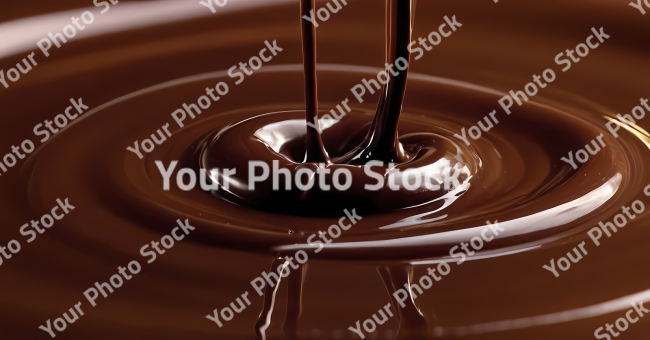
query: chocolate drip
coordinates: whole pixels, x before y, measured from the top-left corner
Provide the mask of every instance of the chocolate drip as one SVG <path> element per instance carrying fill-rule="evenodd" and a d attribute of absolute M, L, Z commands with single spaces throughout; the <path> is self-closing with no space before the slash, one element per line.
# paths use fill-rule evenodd
<path fill-rule="evenodd" d="M 291 269 L 291 275 L 287 278 L 288 283 L 287 309 L 283 327 L 283 331 L 287 340 L 297 340 L 297 324 L 302 312 L 302 291 L 304 279 L 306 272 L 306 264 L 296 269 Z M 261 312 L 255 325 L 256 340 L 266 340 L 266 329 L 270 326 L 272 314 L 274 309 L 276 294 L 283 277 L 279 275 L 279 279 L 273 287 L 266 285 L 264 293 L 264 304 Z M 286 258 L 280 257 L 273 258 L 270 268 L 270 272 L 275 272 L 279 266 L 290 266 Z"/>
<path fill-rule="evenodd" d="M 409 191 L 384 187 L 381 193 L 366 189 L 366 185 L 373 185 L 376 180 L 367 175 L 366 169 L 354 165 L 363 165 L 374 159 L 385 163 L 382 171 L 384 178 L 396 169 L 387 163 L 402 163 L 399 171 L 411 169 L 421 174 L 430 173 L 445 163 L 463 170 L 464 174 L 461 180 L 469 178 L 478 168 L 477 157 L 471 157 L 474 152 L 450 139 L 437 134 L 423 125 L 414 128 L 409 121 L 402 122 L 402 127 L 407 133 L 399 139 L 397 130 L 402 108 L 406 86 L 414 4 L 414 0 L 386 0 L 386 68 L 383 72 L 385 79 L 378 106 L 372 121 L 350 109 L 343 123 L 324 126 L 322 133 L 318 125 L 318 109 L 316 64 L 315 27 L 306 18 L 313 17 L 315 0 L 301 0 L 302 41 L 305 112 L 293 111 L 272 112 L 241 121 L 216 132 L 202 154 L 201 165 L 203 169 L 224 168 L 240 168 L 231 178 L 233 182 L 247 183 L 253 174 L 246 175 L 248 161 L 259 160 L 269 164 L 276 162 L 289 171 L 289 179 L 299 178 L 299 170 L 305 169 L 315 175 L 309 188 L 299 189 L 291 185 L 271 187 L 273 176 L 267 176 L 266 181 L 255 185 L 255 189 L 244 186 L 230 186 L 219 178 L 215 179 L 217 186 L 229 188 L 217 195 L 234 203 L 283 214 L 315 217 L 338 216 L 343 209 L 352 205 L 363 215 L 421 205 L 436 200 L 452 189 L 446 185 L 443 190 L 431 190 L 427 183 L 421 182 L 416 190 Z M 341 189 L 326 174 L 335 172 L 343 168 L 352 178 L 350 186 Z M 305 130 L 300 131 L 300 125 L 295 125 L 296 119 L 304 115 L 306 122 Z M 333 155 L 341 157 L 330 159 L 324 144 L 328 146 Z M 246 144 L 245 148 L 232 148 L 238 144 Z M 399 194 L 401 199 L 393 199 Z"/>
<path fill-rule="evenodd" d="M 354 188 L 328 197 L 324 192 L 309 211 L 303 205 L 292 205 L 294 196 L 262 196 L 263 182 L 251 194 L 232 185 L 231 192 L 257 205 L 241 205 L 222 186 L 217 192 L 232 201 L 215 198 L 200 189 L 183 191 L 176 185 L 176 175 L 183 168 L 198 168 L 198 152 L 204 151 L 222 163 L 206 163 L 204 168 L 235 169 L 245 189 L 248 160 L 280 161 L 282 169 L 317 165 L 305 162 L 304 73 L 299 46 L 298 1 L 231 1 L 215 14 L 197 3 L 173 2 L 172 7 L 149 1 L 119 4 L 103 15 L 93 10 L 102 27 L 92 25 L 46 57 L 34 46 L 36 39 L 14 33 L 15 40 L 32 39 L 24 48 L 4 41 L 3 66 L 7 88 L 0 84 L 3 118 L 0 200 L 4 203 L 1 246 L 14 239 L 22 245 L 19 253 L 2 259 L 2 339 L 42 339 L 51 337 L 38 327 L 58 318 L 79 300 L 85 314 L 61 332 L 53 328 L 57 339 L 93 339 L 98 330 L 111 339 L 133 339 L 134 334 L 158 340 L 200 338 L 251 340 L 263 300 L 252 290 L 251 304 L 222 327 L 204 317 L 218 307 L 220 312 L 250 286 L 261 265 L 267 270 L 280 246 L 303 245 L 312 267 L 335 272 L 335 280 L 310 280 L 302 291 L 290 287 L 289 294 L 302 293 L 305 311 L 297 323 L 297 298 L 289 303 L 285 335 L 298 323 L 300 339 L 360 338 L 346 328 L 391 302 L 394 316 L 364 339 L 389 339 L 394 321 L 423 319 L 414 312 L 417 305 L 425 314 L 438 339 L 539 339 L 561 333 L 560 338 L 588 336 L 632 307 L 629 297 L 645 291 L 644 283 L 650 277 L 637 269 L 647 265 L 648 213 L 639 214 L 596 248 L 586 232 L 600 223 L 613 223 L 621 207 L 640 199 L 647 209 L 650 199 L 641 193 L 649 182 L 650 157 L 645 131 L 650 131 L 649 116 L 621 128 L 616 139 L 605 124 L 616 117 L 642 112 L 632 111 L 648 95 L 643 69 L 647 67 L 648 18 L 624 3 L 593 1 L 460 2 L 420 1 L 414 42 L 455 18 L 464 25 L 412 64 L 419 70 L 409 70 L 408 95 L 399 123 L 400 140 L 410 154 L 410 145 L 423 144 L 406 135 L 426 131 L 439 137 L 429 138 L 431 154 L 398 166 L 404 170 L 449 159 L 453 167 L 461 159 L 468 165 L 462 195 L 440 191 L 440 198 L 424 191 L 364 191 L 363 167 L 331 163 L 330 170 L 345 167 L 354 173 Z M 335 104 L 350 95 L 350 86 L 378 73 L 384 46 L 368 34 L 384 30 L 384 2 L 352 1 L 318 29 L 334 38 L 319 41 L 322 52 L 346 49 L 345 58 L 338 53 L 319 54 L 318 99 Z M 448 255 L 451 247 L 470 240 L 486 221 L 498 220 L 506 231 L 403 309 L 382 290 L 377 295 L 369 282 L 379 283 L 379 278 L 359 269 L 371 261 L 378 266 L 393 265 L 387 261 L 412 260 L 416 275 L 427 263 Z M 374 108 L 357 102 L 336 125 L 322 126 L 322 139 L 332 160 L 362 144 L 374 119 Z M 41 32 L 42 14 L 67 21 L 73 9 L 76 17 L 89 0 L 37 1 L 39 7 L 24 3 L 6 8 L 0 15 L 23 32 Z M 82 293 L 97 282 L 109 283 L 117 268 L 138 260 L 143 271 L 91 308 Z M 308 236 L 337 223 L 344 208 L 355 210 L 363 219 L 317 254 L 305 243 Z M 227 70 L 257 54 L 267 39 L 285 50 L 238 86 Z M 177 218 L 197 228 L 150 264 L 138 251 L 175 228 Z M 555 70 L 557 80 L 519 106 L 515 101 L 510 115 L 497 102 L 510 91 L 523 91 L 544 69 Z M 612 39 L 590 41 L 600 46 L 565 73 L 554 56 L 603 29 Z M 196 104 L 206 88 L 222 82 L 230 85 L 229 93 L 196 116 L 177 124 L 170 114 Z M 77 207 L 42 234 L 33 229 L 36 239 L 20 233 L 21 226 L 51 213 L 57 198 Z M 589 254 L 558 279 L 541 265 L 556 265 L 559 258 L 586 240 Z M 257 131 L 284 121 L 286 143 L 278 143 L 275 152 L 253 137 Z M 284 316 L 275 314 L 278 327 L 268 327 L 275 288 L 268 288 L 265 309 L 256 328 L 259 336 L 282 338 L 276 331 Z M 7 76 L 31 48 L 39 64 L 14 83 Z M 409 275 L 381 268 L 390 292 L 403 287 Z M 163 190 L 163 176 L 156 165 L 180 161 L 170 176 L 171 190 Z M 642 323 L 635 324 L 620 338 L 638 339 L 649 331 Z M 211 150 L 202 141 L 237 122 Z M 21 142 L 34 142 L 35 150 L 23 158 L 12 152 Z M 159 145 L 151 137 L 168 122 L 171 137 Z M 585 148 L 601 133 L 605 147 L 593 156 Z M 77 116 L 64 127 L 38 125 Z M 81 101 L 90 109 L 65 111 L 73 101 Z M 282 280 L 289 286 L 303 276 L 294 271 Z M 120 10 L 134 15 L 133 25 L 124 26 Z M 425 329 L 400 321 L 400 337 L 407 329 Z M 576 161 L 578 149 L 588 153 L 588 162 Z M 159 9 L 158 25 L 146 17 Z M 576 320 L 585 310 L 595 311 L 588 319 Z M 571 156 L 577 169 L 560 158 Z M 603 311 L 602 306 L 618 306 L 618 311 Z M 445 318 L 432 319 L 431 309 Z M 378 106 L 384 109 L 387 91 Z M 319 198 L 312 189 L 307 199 Z"/>
<path fill-rule="evenodd" d="M 304 278 L 305 278 L 307 270 L 307 264 L 303 264 L 292 272 L 288 279 L 288 287 L 287 310 L 283 327 L 283 331 L 287 340 L 298 340 L 297 331 L 297 324 L 302 312 L 302 295 Z"/>
<path fill-rule="evenodd" d="M 395 76 L 390 69 L 395 67 L 398 59 L 402 59 L 409 63 L 410 55 L 408 48 L 411 38 L 413 19 L 414 0 L 386 0 L 386 78 L 390 80 L 381 88 L 381 95 L 374 119 L 364 140 L 360 145 L 336 160 L 336 163 L 363 164 L 371 160 L 378 160 L 388 163 L 403 163 L 414 157 L 405 151 L 398 138 L 398 124 L 404 98 L 407 80 L 407 69 L 400 71 Z M 316 37 L 315 28 L 308 20 L 302 20 L 303 15 L 309 17 L 315 10 L 315 0 L 301 0 L 302 43 L 305 84 L 305 99 L 307 130 L 305 137 L 305 162 L 329 162 L 329 158 L 324 146 L 318 126 L 318 107 L 316 65 Z"/>
<path fill-rule="evenodd" d="M 270 326 L 272 313 L 274 308 L 276 294 L 280 284 L 281 276 L 273 287 L 270 284 L 266 285 L 264 293 L 264 304 L 261 312 L 255 325 L 256 340 L 266 340 L 266 329 Z M 276 257 L 272 262 L 270 272 L 274 272 L 278 266 L 284 265 L 286 262 L 284 258 L 280 257 Z"/>
<path fill-rule="evenodd" d="M 305 82 L 305 107 L 307 130 L 305 137 L 305 145 L 306 149 L 305 156 L 305 162 L 329 162 L 329 157 L 324 147 L 319 129 L 318 116 L 317 77 L 316 72 L 316 34 L 314 25 L 309 21 L 302 19 L 303 16 L 309 16 L 315 13 L 315 0 L 301 0 L 301 14 L 302 38 L 303 61 Z"/>
<path fill-rule="evenodd" d="M 407 80 L 407 68 L 395 76 L 390 71 L 386 70 L 386 74 L 391 80 L 381 88 L 381 95 L 375 116 L 369 131 L 362 144 L 337 160 L 337 163 L 344 163 L 363 164 L 371 160 L 399 163 L 408 161 L 412 156 L 407 153 L 398 139 L 398 124 L 404 98 Z M 414 0 L 387 0 L 386 31 L 387 42 L 386 47 L 386 57 L 387 67 L 395 67 L 397 59 L 402 58 L 408 62 L 410 58 L 408 47 L 411 40 L 413 17 Z"/>
<path fill-rule="evenodd" d="M 426 320 L 415 304 L 410 289 L 407 290 L 409 294 L 409 298 L 405 301 L 405 307 L 402 308 L 393 295 L 396 291 L 411 284 L 413 273 L 411 264 L 401 264 L 399 265 L 386 266 L 378 267 L 377 269 L 390 296 L 393 307 L 397 314 L 399 329 L 395 340 L 426 340 L 431 339 Z"/>

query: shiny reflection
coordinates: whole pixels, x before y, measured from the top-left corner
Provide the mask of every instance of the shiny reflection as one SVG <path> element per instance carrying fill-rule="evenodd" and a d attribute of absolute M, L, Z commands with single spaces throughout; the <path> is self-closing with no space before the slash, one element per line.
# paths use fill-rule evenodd
<path fill-rule="evenodd" d="M 476 334 L 480 334 L 512 330 L 541 326 L 591 318 L 619 311 L 631 309 L 631 302 L 637 303 L 650 301 L 650 289 L 641 292 L 605 302 L 585 307 L 554 313 L 531 317 L 500 321 L 467 326 L 449 327 L 436 327 L 433 334 L 437 337 L 450 337 L 448 336 L 461 337 Z"/>
<path fill-rule="evenodd" d="M 505 256 L 512 255 L 529 251 L 540 248 L 543 245 L 535 245 L 535 246 L 523 248 L 515 248 L 515 250 L 507 250 L 503 249 L 495 250 L 482 251 L 464 259 L 464 261 L 472 261 Z M 422 265 L 437 264 L 443 262 L 451 263 L 460 261 L 459 259 L 447 257 L 447 258 L 436 259 L 430 260 L 425 260 L 411 261 L 410 264 L 413 265 Z"/>
<path fill-rule="evenodd" d="M 304 137 L 305 133 L 305 120 L 287 120 L 267 125 L 262 128 L 257 130 L 253 135 L 269 146 L 274 151 L 279 154 L 282 146 L 288 142 L 298 138 Z"/>
<path fill-rule="evenodd" d="M 400 141 L 414 158 L 404 163 L 384 163 L 376 160 L 363 165 L 347 165 L 342 157 L 334 157 L 330 164 L 304 163 L 300 161 L 304 158 L 304 139 L 307 129 L 303 111 L 281 111 L 255 115 L 214 131 L 208 138 L 210 142 L 201 147 L 200 166 L 204 169 L 236 169 L 229 179 L 217 176 L 209 179 L 221 188 L 225 186 L 224 180 L 235 181 L 229 189 L 222 190 L 220 197 L 231 195 L 236 196 L 241 204 L 260 210 L 292 214 L 316 216 L 337 216 L 344 208 L 354 205 L 360 214 L 372 214 L 408 208 L 423 207 L 444 196 L 444 202 L 436 203 L 436 212 L 446 208 L 470 188 L 469 181 L 479 168 L 480 159 L 473 149 L 462 147 L 449 137 L 431 132 L 411 133 L 400 136 Z M 360 111 L 352 111 L 342 124 L 322 112 L 319 122 L 323 136 L 331 148 L 343 154 L 358 144 L 359 135 L 367 133 L 368 116 Z M 412 125 L 419 124 L 417 129 L 424 130 L 431 125 L 414 120 L 407 123 Z M 436 220 L 444 218 L 437 215 Z"/>
<path fill-rule="evenodd" d="M 506 230 L 501 233 L 501 238 L 523 235 L 538 231 L 544 230 L 567 224 L 587 215 L 609 200 L 619 188 L 622 180 L 622 175 L 618 173 L 600 187 L 577 199 L 537 213 L 512 220 L 503 222 L 499 221 L 499 226 Z M 396 239 L 372 241 L 348 242 L 334 242 L 323 246 L 329 251 L 370 248 L 397 249 L 405 247 L 440 246 L 448 245 L 450 247 L 461 242 L 466 242 L 474 236 L 479 235 L 480 231 L 487 226 L 482 226 L 465 229 L 450 231 L 433 234 L 408 237 Z M 295 245 L 277 246 L 271 249 L 279 252 L 311 248 L 306 244 L 297 244 Z"/>
<path fill-rule="evenodd" d="M 273 150 L 277 153 L 280 153 L 280 150 L 283 145 L 295 139 L 304 137 L 306 128 L 305 120 L 293 119 L 278 122 L 267 125 L 257 130 L 253 135 L 269 146 Z M 319 124 L 318 126 L 321 133 L 325 130 L 338 123 L 341 120 L 333 119 L 328 116 L 326 116 L 319 119 Z"/>
<path fill-rule="evenodd" d="M 111 6 L 108 12 L 101 14 L 101 10 L 105 7 L 88 7 L 19 19 L 0 24 L 0 58 L 32 50 L 39 50 L 35 43 L 47 36 L 48 32 L 61 32 L 64 26 L 70 24 L 70 18 L 80 16 L 85 10 L 93 13 L 95 21 L 82 31 L 78 31 L 76 36 L 71 41 L 112 33 L 206 16 L 223 14 L 246 9 L 256 6 L 266 6 L 289 2 L 289 0 L 229 0 L 227 6 L 222 7 L 214 14 L 207 8 L 198 4 L 198 1 L 160 1 L 126 2 Z"/>
<path fill-rule="evenodd" d="M 611 122 L 613 121 L 631 133 L 636 137 L 642 142 L 650 149 L 650 134 L 645 130 L 641 127 L 634 123 L 627 121 L 623 125 L 618 119 L 606 116 L 603 117 Z"/>

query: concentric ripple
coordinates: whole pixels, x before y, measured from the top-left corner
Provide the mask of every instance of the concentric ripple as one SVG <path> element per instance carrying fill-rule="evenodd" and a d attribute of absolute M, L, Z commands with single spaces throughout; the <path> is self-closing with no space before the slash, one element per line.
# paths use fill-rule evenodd
<path fill-rule="evenodd" d="M 337 258 L 382 259 L 398 258 L 419 259 L 444 256 L 452 245 L 469 239 L 489 221 L 497 220 L 506 231 L 499 239 L 486 245 L 485 251 L 508 251 L 546 242 L 564 233 L 574 233 L 591 213 L 617 195 L 631 170 L 624 146 L 606 135 L 607 147 L 595 158 L 576 171 L 560 160 L 569 145 L 584 145 L 603 130 L 599 125 L 578 114 L 585 108 L 571 108 L 551 103 L 529 102 L 516 113 L 509 116 L 497 116 L 499 123 L 468 147 L 452 135 L 475 123 L 491 110 L 502 94 L 497 91 L 456 81 L 412 73 L 400 131 L 404 134 L 419 132 L 433 133 L 449 145 L 446 157 L 467 167 L 467 175 L 462 186 L 422 204 L 369 214 L 317 256 Z M 292 216 L 262 211 L 217 198 L 198 188 L 187 193 L 173 184 L 170 191 L 163 191 L 163 179 L 154 161 L 166 164 L 178 159 L 178 167 L 201 168 L 201 152 L 214 140 L 214 131 L 220 131 L 234 123 L 254 117 L 261 122 L 253 127 L 255 131 L 277 120 L 274 115 L 259 116 L 267 112 L 287 110 L 279 121 L 291 122 L 300 116 L 301 65 L 282 65 L 269 67 L 236 91 L 243 93 L 260 93 L 245 103 L 225 97 L 214 110 L 206 110 L 196 122 L 172 132 L 173 136 L 141 160 L 131 155 L 124 156 L 123 147 L 142 135 L 142 131 L 154 131 L 170 118 L 159 113 L 164 107 L 184 101 L 193 90 L 223 80 L 225 71 L 201 75 L 162 84 L 114 101 L 85 116 L 74 129 L 51 142 L 50 147 L 61 147 L 73 140 L 88 140 L 87 148 L 73 150 L 68 156 L 70 160 L 86 159 L 75 168 L 86 182 L 74 189 L 89 198 L 100 200 L 106 208 L 125 218 L 167 221 L 180 212 L 201 222 L 200 241 L 274 252 L 292 251 L 308 247 L 305 237 L 333 223 L 336 219 Z M 378 70 L 341 65 L 324 65 L 320 71 L 323 107 L 328 108 L 348 95 L 338 84 L 358 79 Z M 353 112 L 329 128 L 358 130 L 371 118 L 372 106 L 352 103 Z M 92 146 L 104 141 L 96 136 L 114 132 L 114 151 L 98 157 Z M 104 131 L 102 121 L 111 119 L 129 122 L 122 131 Z M 281 76 L 285 92 L 265 95 L 265 87 Z M 141 102 L 153 103 L 148 109 L 134 114 L 134 107 Z M 50 172 L 65 167 L 60 161 L 44 166 Z M 246 135 L 234 135 L 229 141 L 236 150 L 238 140 L 247 139 Z M 338 141 L 328 140 L 327 128 L 323 140 L 336 151 Z M 138 207 L 138 216 L 123 210 L 124 205 Z M 355 208 L 353 200 L 344 204 L 350 209 Z M 258 143 L 263 148 L 274 148 L 267 143 Z M 218 162 L 210 159 L 210 166 L 219 166 Z M 548 136 L 563 136 L 562 142 Z M 44 165 L 48 160 L 45 155 L 39 162 Z M 391 193 L 385 193 L 385 198 L 389 203 Z"/>

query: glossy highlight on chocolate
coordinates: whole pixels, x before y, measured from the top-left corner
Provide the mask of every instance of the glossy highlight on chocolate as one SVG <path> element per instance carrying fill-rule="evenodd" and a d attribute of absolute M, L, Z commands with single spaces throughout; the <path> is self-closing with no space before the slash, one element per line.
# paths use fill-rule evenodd
<path fill-rule="evenodd" d="M 649 328 L 641 306 L 650 299 L 643 268 L 647 259 L 648 152 L 646 70 L 647 8 L 644 3 L 532 1 L 524 3 L 481 1 L 417 1 L 388 0 L 266 1 L 122 1 L 115 3 L 70 0 L 57 3 L 5 4 L 0 14 L 0 51 L 2 126 L 0 136 L 0 193 L 4 227 L 0 232 L 0 282 L 3 336 L 12 339 L 86 338 L 231 339 L 384 339 L 590 339 L 606 335 L 622 339 L 643 339 Z M 298 171 L 329 172 L 327 185 L 336 169 L 348 169 L 354 178 L 349 190 L 275 190 L 265 180 L 249 191 L 249 159 L 288 169 L 292 178 Z M 365 190 L 364 185 L 377 182 L 363 171 L 368 160 L 395 164 L 371 168 L 382 176 L 414 170 L 458 173 L 458 184 L 444 189 L 445 177 L 436 178 L 441 190 Z M 202 190 L 198 175 L 212 168 L 238 170 L 226 191 L 223 177 L 207 177 L 218 189 Z M 190 171 L 197 176 L 194 189 L 182 190 Z M 47 32 L 67 38 L 58 48 Z M 409 62 L 404 71 L 395 67 L 400 56 Z M 170 169 L 168 189 L 159 166 Z M 86 29 L 77 29 L 70 16 Z"/>

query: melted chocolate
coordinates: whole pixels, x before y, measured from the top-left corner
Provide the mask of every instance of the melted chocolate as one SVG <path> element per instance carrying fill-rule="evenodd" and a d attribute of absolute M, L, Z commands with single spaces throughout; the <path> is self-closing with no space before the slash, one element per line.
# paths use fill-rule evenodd
<path fill-rule="evenodd" d="M 306 122 L 311 124 L 307 125 L 307 129 L 305 137 L 305 162 L 329 162 L 329 157 L 323 144 L 319 129 L 318 114 L 317 79 L 316 70 L 316 28 L 311 22 L 301 19 L 302 33 L 303 60 L 305 79 L 305 106 Z M 300 19 L 304 16 L 308 17 L 316 12 L 315 0 L 300 0 Z"/>
<path fill-rule="evenodd" d="M 388 81 L 383 86 L 374 118 L 370 123 L 356 112 L 352 112 L 328 128 L 321 137 L 318 116 L 315 27 L 307 20 L 301 20 L 302 28 L 303 61 L 305 78 L 305 125 L 296 124 L 298 112 L 276 112 L 253 117 L 218 130 L 209 137 L 212 141 L 195 146 L 202 149 L 201 167 L 205 169 L 237 169 L 236 175 L 228 179 L 223 176 L 209 179 L 221 188 L 213 194 L 228 201 L 262 210 L 292 215 L 316 217 L 337 217 L 346 207 L 354 207 L 362 214 L 371 214 L 417 206 L 439 201 L 454 188 L 441 179 L 457 171 L 463 171 L 459 183 L 467 184 L 466 179 L 476 174 L 479 168 L 474 150 L 458 144 L 451 138 L 424 131 L 437 129 L 426 125 L 415 127 L 414 132 L 398 138 L 398 124 L 405 94 L 410 53 L 407 47 L 411 39 L 413 8 L 413 1 L 386 1 L 386 65 L 385 76 Z M 373 186 L 378 180 L 368 175 L 365 168 L 349 165 L 365 165 L 370 161 L 381 161 L 379 173 L 387 181 L 390 173 L 412 170 L 421 178 L 427 173 L 437 171 L 437 179 L 422 181 L 416 189 L 407 189 L 403 183 L 408 180 L 405 176 L 398 179 L 399 190 L 391 189 L 385 181 L 382 188 L 369 190 L 366 186 Z M 249 186 L 250 177 L 260 174 L 250 170 L 250 161 L 261 161 L 271 167 L 272 162 L 278 162 L 280 169 L 290 170 L 290 179 L 280 176 L 274 166 L 265 182 Z M 321 186 L 321 178 L 343 169 L 351 174 L 351 187 L 340 188 L 333 185 L 332 175 L 324 180 L 327 187 Z M 314 0 L 301 0 L 301 19 L 315 12 Z M 331 162 L 322 138 L 333 140 L 334 157 Z M 308 179 L 319 184 L 307 190 L 299 189 L 296 182 L 306 183 Z M 456 191 L 452 194 L 458 196 L 466 192 L 469 184 Z M 272 185 L 277 173 L 280 182 L 278 188 Z M 295 174 L 306 169 L 311 173 L 300 177 Z M 440 190 L 431 190 L 428 184 L 441 186 Z M 399 71 L 394 70 L 400 62 L 404 67 Z M 243 145 L 239 148 L 228 147 L 234 144 Z M 457 168 L 445 172 L 450 166 Z"/>
<path fill-rule="evenodd" d="M 394 76 L 386 69 L 386 74 L 392 78 L 387 84 L 383 85 L 376 114 L 369 131 L 362 144 L 338 160 L 343 163 L 365 164 L 371 160 L 377 160 L 386 163 L 402 163 L 407 161 L 415 155 L 407 153 L 398 138 L 398 125 L 406 89 L 408 69 Z M 394 68 L 399 58 L 410 61 L 410 53 L 408 49 L 411 37 L 415 0 L 387 0 L 386 27 L 387 34 L 386 51 L 386 65 Z"/>
<path fill-rule="evenodd" d="M 456 15 L 465 26 L 410 66 L 408 91 L 399 120 L 400 141 L 406 146 L 405 134 L 434 133 L 435 149 L 445 151 L 431 160 L 463 158 L 471 188 L 463 194 L 406 209 L 382 205 L 317 255 L 305 242 L 308 236 L 337 222 L 337 218 L 294 216 L 229 203 L 202 191 L 162 190 L 162 177 L 154 161 L 180 160 L 179 167 L 200 167 L 200 155 L 215 133 L 234 123 L 271 112 L 292 111 L 284 120 L 305 121 L 305 77 L 295 3 L 256 8 L 238 12 L 221 12 L 213 16 L 72 41 L 59 49 L 0 95 L 3 125 L 0 143 L 7 151 L 29 137 L 38 149 L 0 177 L 3 214 L 2 245 L 15 238 L 23 248 L 0 266 L 4 338 L 39 339 L 48 336 L 37 326 L 60 315 L 78 301 L 84 301 L 84 316 L 66 329 L 61 338 L 83 339 L 96 337 L 178 339 L 251 339 L 259 329 L 254 327 L 266 299 L 251 293 L 252 305 L 221 328 L 205 318 L 214 308 L 228 307 L 273 260 L 302 248 L 309 250 L 309 273 L 303 278 L 295 272 L 277 289 L 274 316 L 287 315 L 284 324 L 273 317 L 265 333 L 269 339 L 296 336 L 303 339 L 351 337 L 348 327 L 367 318 L 391 301 L 389 294 L 412 277 L 418 278 L 458 242 L 466 242 L 486 220 L 499 220 L 508 232 L 448 275 L 402 311 L 416 326 L 408 327 L 394 316 L 376 330 L 377 338 L 393 339 L 399 332 L 429 328 L 426 333 L 487 339 L 591 338 L 595 328 L 614 321 L 613 314 L 597 315 L 582 321 L 550 323 L 534 327 L 491 330 L 476 325 L 565 312 L 646 291 L 645 267 L 648 213 L 641 214 L 597 248 L 557 279 L 540 267 L 588 239 L 586 231 L 620 212 L 620 207 L 638 199 L 650 204 L 641 190 L 649 183 L 647 147 L 643 139 L 624 131 L 614 140 L 604 126 L 606 117 L 629 112 L 646 93 L 645 83 L 647 19 L 625 4 L 546 1 L 479 3 L 420 1 L 412 39 L 438 29 L 444 15 Z M 385 64 L 383 2 L 353 1 L 319 28 L 319 97 L 321 109 L 334 108 L 362 78 L 375 77 Z M 170 232 L 178 218 L 188 219 L 197 229 L 113 293 L 90 308 L 82 293 L 134 259 L 146 263 L 138 249 Z M 530 75 L 554 67 L 559 79 L 510 115 L 499 115 L 500 123 L 469 147 L 452 136 L 498 108 L 499 98 L 531 81 Z M 362 144 L 378 111 L 369 94 L 363 104 L 352 103 L 352 111 L 340 123 L 323 130 L 322 141 L 334 160 Z M 221 80 L 231 84 L 231 93 L 181 130 L 174 127 L 171 112 L 191 102 Z M 82 97 L 91 110 L 42 145 L 32 131 L 35 125 L 63 113 L 71 97 Z M 553 62 L 554 55 L 583 41 L 592 27 L 603 27 L 612 38 L 565 73 Z M 237 87 L 227 73 L 228 68 L 257 54 L 264 40 L 276 39 L 285 51 Z M 19 227 L 50 212 L 54 200 L 67 197 L 76 210 L 28 244 Z M 172 136 L 142 160 L 124 148 L 148 137 L 166 123 L 172 123 Z M 607 146 L 575 170 L 559 159 L 584 146 L 602 132 Z M 293 142 L 301 146 L 279 150 L 292 165 L 304 162 L 304 130 Z M 46 8 L 25 3 L 2 13 L 5 20 L 27 17 Z M 626 330 L 625 338 L 641 340 L 648 332 L 647 326 L 639 322 Z M 59 10 L 92 5 L 77 0 L 51 6 Z M 5 71 L 26 55 L 22 52 L 2 59 Z M 230 147 L 242 153 L 250 143 L 233 139 Z M 394 193 L 377 194 L 390 204 Z M 637 123 L 648 131 L 646 120 Z"/>

